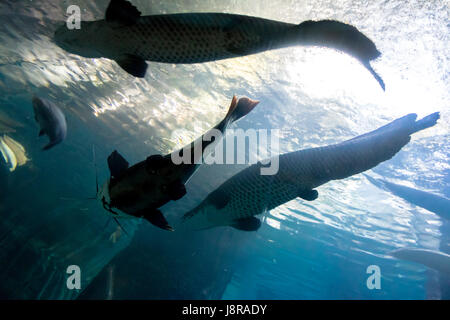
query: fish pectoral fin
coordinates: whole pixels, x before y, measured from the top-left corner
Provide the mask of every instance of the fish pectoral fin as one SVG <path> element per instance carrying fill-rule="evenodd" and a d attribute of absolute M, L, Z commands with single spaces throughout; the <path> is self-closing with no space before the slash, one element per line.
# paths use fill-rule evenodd
<path fill-rule="evenodd" d="M 149 209 L 142 211 L 139 215 L 141 216 L 155 226 L 164 230 L 170 231 L 174 231 L 174 229 L 170 226 L 160 210 L 156 209 Z"/>
<path fill-rule="evenodd" d="M 106 21 L 110 22 L 114 22 L 127 26 L 135 24 L 141 16 L 141 12 L 127 0 L 111 0 L 106 12 Z"/>
<path fill-rule="evenodd" d="M 185 196 L 187 192 L 185 186 L 181 181 L 177 181 L 169 186 L 168 190 L 170 199 L 173 201 L 176 201 L 180 199 Z"/>
<path fill-rule="evenodd" d="M 231 226 L 234 228 L 238 230 L 245 231 L 257 231 L 261 226 L 261 222 L 258 218 L 254 217 L 248 217 L 250 218 L 246 218 L 235 220 Z"/>
<path fill-rule="evenodd" d="M 316 190 L 311 190 L 301 189 L 300 191 L 299 189 L 298 197 L 299 197 L 305 200 L 309 201 L 313 201 L 317 199 L 319 195 L 318 191 Z"/>
<path fill-rule="evenodd" d="M 209 195 L 208 199 L 213 206 L 218 210 L 222 209 L 227 206 L 227 205 L 230 200 L 230 196 L 226 193 L 219 190 L 216 190 Z"/>
<path fill-rule="evenodd" d="M 43 136 L 44 134 L 45 136 L 45 132 L 46 133 L 44 129 L 41 129 L 39 133 L 39 137 Z"/>
<path fill-rule="evenodd" d="M 111 177 L 117 178 L 121 175 L 129 168 L 129 164 L 127 160 L 115 150 L 115 151 L 111 153 L 107 160 L 109 169 L 110 171 Z"/>
<path fill-rule="evenodd" d="M 148 66 L 148 65 L 145 60 L 137 56 L 129 54 L 127 54 L 122 57 L 116 61 L 120 67 L 130 74 L 134 76 L 134 77 L 143 78 L 145 77 Z"/>

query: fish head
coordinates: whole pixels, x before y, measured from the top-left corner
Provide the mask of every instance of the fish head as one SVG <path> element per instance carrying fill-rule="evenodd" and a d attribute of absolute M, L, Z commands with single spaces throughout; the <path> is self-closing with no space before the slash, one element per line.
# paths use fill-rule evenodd
<path fill-rule="evenodd" d="M 82 21 L 80 29 L 69 29 L 66 24 L 62 25 L 56 30 L 54 34 L 53 41 L 61 48 L 67 52 L 78 55 L 88 58 L 100 58 L 101 56 L 96 49 L 96 44 L 99 40 L 98 35 L 95 31 L 91 29 L 88 23 Z"/>

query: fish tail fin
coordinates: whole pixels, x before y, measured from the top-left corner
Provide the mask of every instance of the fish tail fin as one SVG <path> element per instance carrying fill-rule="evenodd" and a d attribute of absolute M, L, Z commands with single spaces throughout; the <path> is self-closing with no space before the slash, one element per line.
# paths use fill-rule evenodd
<path fill-rule="evenodd" d="M 246 97 L 244 97 L 238 100 L 236 96 L 234 96 L 231 103 L 229 110 L 225 118 L 226 123 L 231 123 L 237 121 L 251 112 L 259 103 L 259 101 L 253 100 Z"/>
<path fill-rule="evenodd" d="M 418 132 L 431 127 L 435 126 L 440 118 L 440 113 L 436 112 L 420 120 L 416 121 L 413 125 L 412 131 L 411 134 Z"/>
<path fill-rule="evenodd" d="M 376 47 L 375 43 L 361 32 L 354 26 L 337 21 L 331 20 L 323 20 L 319 21 L 306 21 L 298 25 L 301 42 L 307 45 L 311 45 L 332 48 L 346 53 L 358 59 L 372 74 L 383 89 L 384 91 L 385 87 L 382 79 L 373 69 L 370 65 L 370 61 L 374 60 L 381 56 L 380 52 Z"/>

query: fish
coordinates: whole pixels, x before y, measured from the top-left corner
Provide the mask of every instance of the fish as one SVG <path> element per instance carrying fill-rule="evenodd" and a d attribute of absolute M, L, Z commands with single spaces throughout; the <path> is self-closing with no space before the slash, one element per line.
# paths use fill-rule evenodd
<path fill-rule="evenodd" d="M 396 258 L 407 261 L 418 263 L 435 270 L 450 276 L 450 255 L 442 252 L 432 250 L 413 248 L 401 248 L 403 249 L 398 249 L 390 253 L 390 255 Z"/>
<path fill-rule="evenodd" d="M 280 155 L 278 159 L 279 169 L 275 175 L 261 175 L 260 170 L 265 166 L 260 162 L 253 165 L 234 175 L 206 197 L 200 204 L 185 214 L 182 218 L 181 224 L 186 228 L 192 228 L 197 230 L 206 229 L 222 226 L 229 226 L 242 231 L 257 231 L 261 226 L 261 221 L 256 217 L 289 201 L 298 198 L 308 201 L 313 201 L 317 199 L 319 194 L 316 188 L 333 180 L 344 179 L 371 169 L 381 163 L 390 159 L 409 143 L 412 134 L 435 125 L 440 117 L 439 113 L 434 113 L 416 122 L 417 114 L 410 114 L 374 131 L 339 144 L 297 151 Z M 269 163 L 274 160 L 266 161 L 262 163 Z"/>
<path fill-rule="evenodd" d="M 4 138 L 5 137 L 0 137 L 0 151 L 6 164 L 9 165 L 9 171 L 11 172 L 15 171 L 15 170 L 17 166 L 17 159 L 14 153 L 6 142 Z"/>
<path fill-rule="evenodd" d="M 21 144 L 7 135 L 3 135 L 3 140 L 12 152 L 13 152 L 17 162 L 17 166 L 22 166 L 26 164 L 30 159 L 27 156 L 26 151 L 22 144 Z"/>
<path fill-rule="evenodd" d="M 171 201 L 176 201 L 180 199 L 187 193 L 185 185 L 202 163 L 203 159 L 213 152 L 215 146 L 219 143 L 220 139 L 208 139 L 212 133 L 219 132 L 223 135 L 229 125 L 237 121 L 249 113 L 260 103 L 246 97 L 238 99 L 234 96 L 226 116 L 221 122 L 198 139 L 182 149 L 173 152 L 164 156 L 160 155 L 153 155 L 131 167 L 128 161 L 115 150 L 108 158 L 108 165 L 111 176 L 103 185 L 97 195 L 97 199 L 101 201 L 105 209 L 116 217 L 128 217 L 143 218 L 163 230 L 174 231 L 158 208 Z M 190 157 L 189 161 L 176 162 L 179 158 L 186 159 L 186 155 Z"/>
<path fill-rule="evenodd" d="M 300 24 L 293 24 L 249 16 L 225 13 L 184 13 L 142 16 L 141 12 L 127 0 L 112 0 L 108 6 L 104 20 L 90 21 L 82 21 L 80 29 L 69 29 L 64 25 L 56 30 L 53 39 L 54 43 L 67 52 L 87 58 L 105 58 L 113 60 L 124 70 L 133 76 L 141 78 L 145 77 L 148 66 L 147 61 L 176 64 L 191 64 L 222 60 L 256 54 L 267 51 L 301 45 L 326 47 L 338 50 L 353 56 L 365 66 L 385 91 L 385 83 L 369 63 L 381 56 L 375 44 L 355 27 L 341 22 L 332 20 L 306 21 Z"/>
<path fill-rule="evenodd" d="M 66 139 L 67 133 L 67 124 L 66 119 L 64 114 L 59 107 L 52 102 L 48 100 L 34 96 L 33 97 L 32 101 L 35 117 L 35 119 L 40 126 L 39 136 L 46 135 L 48 136 L 50 140 L 48 144 L 42 150 L 49 150 Z"/>
<path fill-rule="evenodd" d="M 395 195 L 402 198 L 407 201 L 415 205 L 423 208 L 429 211 L 434 213 L 443 219 L 450 220 L 450 200 L 446 198 L 429 192 L 423 191 L 408 187 L 383 180 L 373 178 L 369 176 L 366 176 L 370 182 L 377 186 L 381 188 L 389 191 Z"/>

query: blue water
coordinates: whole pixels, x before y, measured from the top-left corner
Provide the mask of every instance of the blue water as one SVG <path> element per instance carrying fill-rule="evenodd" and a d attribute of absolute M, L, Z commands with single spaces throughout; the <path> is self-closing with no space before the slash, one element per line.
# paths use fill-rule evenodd
<path fill-rule="evenodd" d="M 434 213 L 371 183 L 364 174 L 321 186 L 319 199 L 309 203 L 296 199 L 265 214 L 262 228 L 253 234 L 223 227 L 201 232 L 183 231 L 168 233 L 136 220 L 121 221 L 127 233 L 115 234 L 117 227 L 97 202 L 86 199 L 95 195 L 95 175 L 93 145 L 101 182 L 107 178 L 106 157 L 116 148 L 133 164 L 154 153 L 167 153 L 188 143 L 214 125 L 224 116 L 233 94 L 249 96 L 262 102 L 251 114 L 237 124 L 239 128 L 282 129 L 280 153 L 339 142 L 374 129 L 413 111 L 421 117 L 436 111 L 442 112 L 438 125 L 414 136 L 410 144 L 391 160 L 368 172 L 371 177 L 390 181 L 450 199 L 450 158 L 449 5 L 444 1 L 281 1 L 256 0 L 244 1 L 132 1 L 145 14 L 203 11 L 245 14 L 295 23 L 306 20 L 335 19 L 355 25 L 376 43 L 383 56 L 372 64 L 386 82 L 387 90 L 383 93 L 368 71 L 352 58 L 332 50 L 300 47 L 270 52 L 248 57 L 196 65 L 170 65 L 151 63 L 146 79 L 134 79 L 123 72 L 114 62 L 103 59 L 86 59 L 66 53 L 53 44 L 50 37 L 70 4 L 80 5 L 85 20 L 102 19 L 108 1 L 24 1 L 3 0 L 0 5 L 0 135 L 6 134 L 24 147 L 28 161 L 11 172 L 0 156 L 0 298 L 63 299 L 177 299 L 448 299 L 448 290 L 438 273 L 422 265 L 392 258 L 388 253 L 396 248 L 413 247 L 449 252 L 448 223 Z M 213 190 L 243 166 L 202 166 L 189 183 L 187 197 L 161 208 L 168 220 L 177 226 L 182 215 L 198 204 Z M 40 151 L 47 140 L 37 137 L 39 130 L 33 118 L 31 98 L 34 93 L 57 102 L 66 115 L 69 129 L 67 141 L 47 152 Z M 66 286 L 66 267 L 77 264 L 82 270 L 82 290 L 68 290 Z M 368 290 L 366 268 L 375 264 L 381 268 L 381 290 Z"/>

